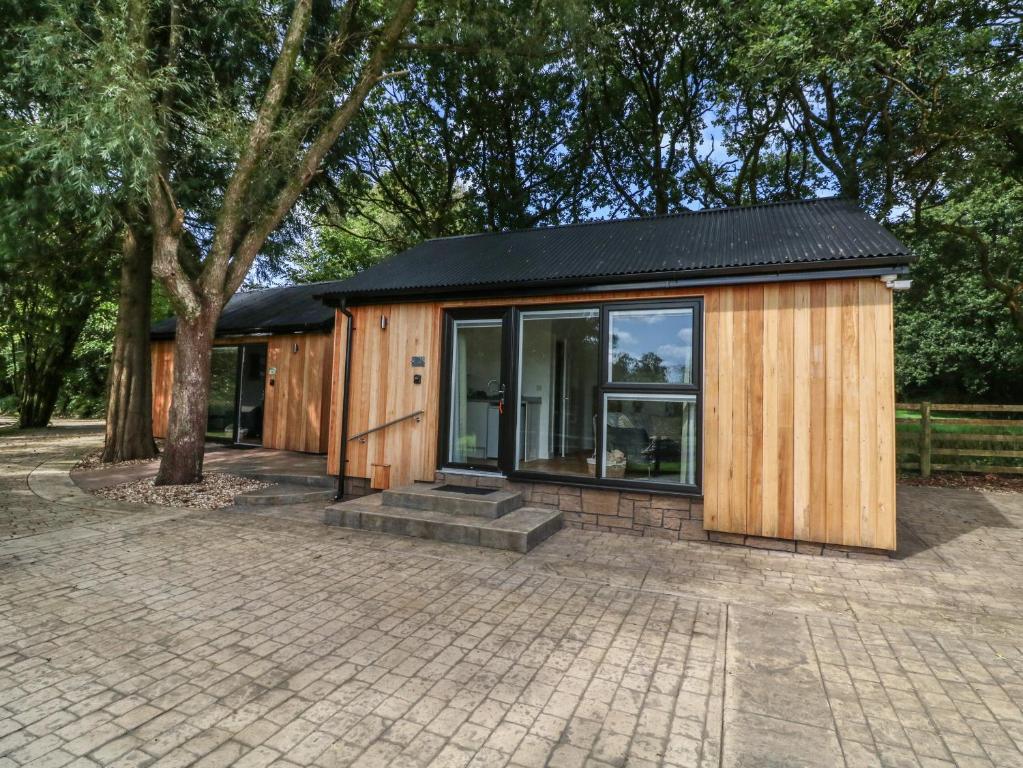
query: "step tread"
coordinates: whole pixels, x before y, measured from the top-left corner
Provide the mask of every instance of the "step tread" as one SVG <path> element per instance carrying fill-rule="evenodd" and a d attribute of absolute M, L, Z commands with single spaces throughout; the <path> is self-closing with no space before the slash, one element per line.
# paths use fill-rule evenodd
<path fill-rule="evenodd" d="M 495 519 L 523 506 L 523 498 L 520 492 L 496 488 L 487 490 L 486 494 L 468 493 L 441 489 L 446 484 L 435 483 L 431 484 L 418 484 L 384 490 L 383 495 L 383 504 L 403 508 L 425 509 L 452 515 L 472 515 L 485 518 Z"/>
<path fill-rule="evenodd" d="M 473 515 L 461 515 L 429 510 L 414 509 L 384 505 L 380 505 L 358 510 L 364 513 L 421 520 L 446 524 L 462 525 L 477 528 L 491 528 L 503 530 L 528 530 L 536 525 L 559 515 L 557 510 L 524 507 L 514 510 L 499 518 L 491 519 Z"/>
<path fill-rule="evenodd" d="M 283 505 L 305 503 L 318 500 L 326 500 L 333 497 L 333 491 L 327 488 L 305 485 L 279 484 L 237 494 L 234 499 L 236 505 L 277 503 Z"/>

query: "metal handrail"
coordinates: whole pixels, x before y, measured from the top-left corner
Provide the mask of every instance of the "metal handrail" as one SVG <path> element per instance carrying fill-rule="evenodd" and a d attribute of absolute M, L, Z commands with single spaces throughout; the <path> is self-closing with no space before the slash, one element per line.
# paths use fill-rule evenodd
<path fill-rule="evenodd" d="M 412 418 L 415 418 L 418 423 L 421 419 L 421 417 L 425 412 L 423 409 L 389 421 L 359 433 L 349 438 L 349 442 L 359 439 L 364 439 L 367 435 Z"/>

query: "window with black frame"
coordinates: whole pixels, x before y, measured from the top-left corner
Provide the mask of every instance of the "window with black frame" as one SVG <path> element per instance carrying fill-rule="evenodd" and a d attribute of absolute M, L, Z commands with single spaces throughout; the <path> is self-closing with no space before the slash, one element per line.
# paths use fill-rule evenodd
<path fill-rule="evenodd" d="M 603 388 L 603 455 L 601 459 L 601 476 L 607 479 L 692 487 L 698 484 L 699 354 L 699 301 L 687 301 L 665 304 L 610 306 L 605 309 L 606 341 L 606 376 Z"/>

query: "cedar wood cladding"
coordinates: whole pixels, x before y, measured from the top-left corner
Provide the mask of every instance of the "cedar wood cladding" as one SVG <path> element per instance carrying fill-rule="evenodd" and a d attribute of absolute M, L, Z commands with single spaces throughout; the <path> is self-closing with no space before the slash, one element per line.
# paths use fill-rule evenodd
<path fill-rule="evenodd" d="M 542 304 L 704 296 L 704 306 L 703 483 L 705 527 L 709 530 L 885 549 L 895 548 L 894 387 L 892 293 L 877 277 L 679 289 L 623 291 L 584 295 L 367 305 L 352 308 L 355 325 L 349 434 L 354 434 L 421 409 L 426 411 L 421 422 L 410 420 L 349 443 L 348 476 L 369 478 L 374 464 L 389 464 L 391 486 L 433 480 L 437 459 L 443 309 L 452 307 Z M 333 393 L 343 374 L 344 316 L 337 313 L 333 341 Z M 331 399 L 328 471 L 336 474 L 340 396 Z M 426 356 L 422 385 L 413 385 L 409 360 L 414 355 Z M 387 330 L 380 329 L 380 315 L 388 317 Z"/>
<path fill-rule="evenodd" d="M 267 369 L 277 368 L 275 377 L 267 376 L 264 405 L 264 448 L 319 453 L 326 453 L 328 446 L 329 406 L 331 402 L 332 369 L 335 368 L 331 333 L 312 333 L 216 339 L 215 346 L 243 343 L 267 343 Z M 153 417 L 154 437 L 165 437 L 173 376 L 173 340 L 152 341 Z M 268 385 L 272 377 L 275 385 Z"/>

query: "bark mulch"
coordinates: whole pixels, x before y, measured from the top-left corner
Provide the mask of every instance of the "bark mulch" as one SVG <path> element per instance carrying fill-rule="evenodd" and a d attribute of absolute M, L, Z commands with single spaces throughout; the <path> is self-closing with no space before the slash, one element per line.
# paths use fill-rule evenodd
<path fill-rule="evenodd" d="M 918 475 L 900 475 L 898 482 L 905 485 L 950 488 L 961 488 L 1006 493 L 1023 493 L 1023 476 L 991 474 L 944 472 L 933 473 L 929 478 L 924 478 Z"/>

